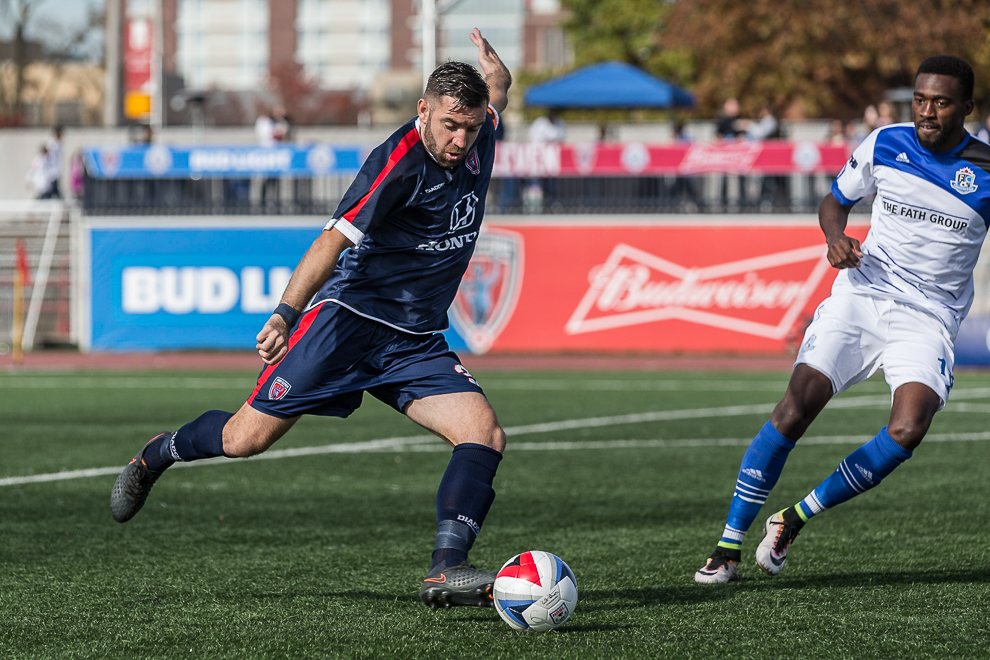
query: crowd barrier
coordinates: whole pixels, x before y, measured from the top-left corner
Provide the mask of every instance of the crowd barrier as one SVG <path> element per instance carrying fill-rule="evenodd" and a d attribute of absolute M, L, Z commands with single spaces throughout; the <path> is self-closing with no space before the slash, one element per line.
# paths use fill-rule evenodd
<path fill-rule="evenodd" d="M 616 143 L 553 144 L 499 143 L 487 209 L 493 214 L 645 213 L 650 212 L 804 212 L 813 210 L 848 157 L 846 146 L 811 142 L 747 142 L 674 144 Z M 267 148 L 239 146 L 158 146 L 96 147 L 84 149 L 85 175 L 82 201 L 87 213 L 99 215 L 169 214 L 331 214 L 368 153 L 364 146 L 292 145 Z"/>

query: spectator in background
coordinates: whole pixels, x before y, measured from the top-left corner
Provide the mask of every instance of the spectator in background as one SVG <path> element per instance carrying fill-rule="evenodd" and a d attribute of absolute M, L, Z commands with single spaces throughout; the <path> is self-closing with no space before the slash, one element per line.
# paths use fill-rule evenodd
<path fill-rule="evenodd" d="M 729 98 L 724 102 L 722 110 L 717 117 L 716 136 L 719 141 L 738 140 L 743 136 L 743 130 L 741 126 L 740 107 L 738 100 L 734 98 Z M 730 175 L 723 175 L 721 185 L 721 202 L 723 209 L 728 207 L 729 197 L 728 191 L 729 187 Z M 746 198 L 746 180 L 741 176 L 734 176 L 733 179 L 737 182 L 739 193 L 740 204 L 744 205 Z"/>
<path fill-rule="evenodd" d="M 46 198 L 61 199 L 61 195 L 59 183 L 61 172 L 62 140 L 62 134 L 63 130 L 61 126 L 55 126 L 53 130 L 53 134 L 48 140 L 46 145 L 48 170 L 49 190 Z"/>
<path fill-rule="evenodd" d="M 555 111 L 551 110 L 547 115 L 539 117 L 531 124 L 528 134 L 529 142 L 542 144 L 563 142 L 565 135 L 566 129 L 563 121 Z"/>
<path fill-rule="evenodd" d="M 847 126 L 841 119 L 833 119 L 830 123 L 829 130 L 825 141 L 833 145 L 837 145 L 837 146 L 846 144 L 847 136 Z"/>
<path fill-rule="evenodd" d="M 566 127 L 556 111 L 552 110 L 547 115 L 539 117 L 531 124 L 528 133 L 529 142 L 536 144 L 560 144 L 564 139 Z M 552 178 L 530 179 L 523 193 L 523 200 L 525 209 L 530 212 L 541 212 L 547 207 L 551 207 L 556 200 L 556 180 Z"/>
<path fill-rule="evenodd" d="M 81 199 L 84 191 L 84 172 L 85 168 L 81 151 L 77 150 L 70 159 L 69 170 L 69 175 L 70 195 L 75 199 Z"/>
<path fill-rule="evenodd" d="M 274 147 L 276 143 L 276 125 L 272 112 L 265 108 L 260 112 L 255 124 L 255 133 L 259 146 L 266 148 Z M 275 178 L 266 176 L 261 181 L 260 197 L 262 206 L 268 205 L 279 197 L 279 181 Z M 249 180 L 228 180 L 228 185 L 233 187 L 234 195 L 238 200 L 246 204 L 249 202 Z"/>
<path fill-rule="evenodd" d="M 893 105 L 888 102 L 881 102 L 878 107 L 878 116 L 874 128 L 878 128 L 882 126 L 893 124 L 898 122 L 899 118 Z"/>
<path fill-rule="evenodd" d="M 751 140 L 755 140 L 759 141 L 780 138 L 779 122 L 768 106 L 763 106 L 759 113 L 759 119 L 755 121 L 749 120 L 741 120 L 746 132 L 746 137 Z"/>
<path fill-rule="evenodd" d="M 258 144 L 263 147 L 269 147 L 274 145 L 275 141 L 275 123 L 271 114 L 267 109 L 263 109 L 256 120 L 255 125 L 255 133 Z"/>
<path fill-rule="evenodd" d="M 292 142 L 294 138 L 291 121 L 284 107 L 278 105 L 273 112 L 272 117 L 273 124 L 272 131 L 273 140 L 275 143 Z"/>
<path fill-rule="evenodd" d="M 760 186 L 759 204 L 761 208 L 765 207 L 776 208 L 788 205 L 789 195 L 789 177 L 777 174 L 779 175 L 762 175 Z M 767 105 L 760 108 L 758 120 L 745 122 L 747 139 L 757 141 L 779 139 L 781 135 L 779 122 Z"/>
<path fill-rule="evenodd" d="M 988 114 L 981 127 L 976 134 L 976 138 L 986 143 L 990 143 L 990 114 Z"/>
<path fill-rule="evenodd" d="M 734 98 L 729 98 L 724 103 L 721 113 L 717 116 L 716 135 L 719 140 L 731 140 L 736 139 L 742 135 L 740 111 L 740 106 L 738 100 Z"/>
<path fill-rule="evenodd" d="M 692 213 L 699 211 L 697 176 L 683 176 L 679 175 L 675 178 L 670 194 L 671 200 L 675 206 L 684 212 Z M 684 122 L 678 119 L 672 124 L 671 133 L 672 140 L 679 146 L 687 146 L 691 141 L 687 134 Z"/>
<path fill-rule="evenodd" d="M 39 152 L 32 160 L 26 174 L 26 183 L 31 192 L 34 199 L 46 199 L 50 198 L 49 160 L 47 146 L 43 145 L 39 148 Z"/>

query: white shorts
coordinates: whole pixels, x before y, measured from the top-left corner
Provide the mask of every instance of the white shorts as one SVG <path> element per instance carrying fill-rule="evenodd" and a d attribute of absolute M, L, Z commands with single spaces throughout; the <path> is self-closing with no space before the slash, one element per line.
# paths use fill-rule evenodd
<path fill-rule="evenodd" d="M 935 391 L 941 399 L 939 410 L 944 406 L 953 383 L 954 352 L 953 338 L 940 320 L 932 314 L 900 302 L 847 293 L 838 293 L 827 298 L 818 308 L 806 332 L 795 363 L 807 365 L 829 377 L 836 395 L 873 375 L 878 368 L 882 369 L 892 394 L 900 386 L 910 382 L 922 383 Z"/>

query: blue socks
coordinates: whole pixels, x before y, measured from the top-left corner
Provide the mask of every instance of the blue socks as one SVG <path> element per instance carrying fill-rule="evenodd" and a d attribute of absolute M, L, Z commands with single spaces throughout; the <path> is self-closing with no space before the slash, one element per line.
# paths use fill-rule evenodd
<path fill-rule="evenodd" d="M 466 561 L 468 553 L 495 498 L 495 493 L 492 484 L 503 454 L 482 444 L 466 443 L 456 446 L 439 486 L 436 503 L 438 527 L 431 571 L 439 569 Z"/>
<path fill-rule="evenodd" d="M 213 410 L 205 413 L 192 422 L 183 426 L 175 433 L 162 435 L 151 442 L 149 447 L 145 452 L 145 463 L 151 471 L 160 472 L 169 467 L 177 461 L 192 461 L 205 458 L 224 456 L 222 436 L 223 427 L 234 414 L 217 410 Z"/>
<path fill-rule="evenodd" d="M 857 449 L 841 462 L 837 470 L 795 507 L 798 514 L 804 521 L 825 510 L 843 502 L 876 486 L 898 466 L 912 456 L 912 451 L 903 448 L 892 439 L 887 431 L 887 427 L 883 427 L 873 439 Z"/>
<path fill-rule="evenodd" d="M 738 477 L 726 524 L 718 546 L 732 550 L 739 550 L 746 532 L 755 519 L 779 477 L 789 453 L 795 447 L 795 442 L 781 435 L 768 420 L 756 436 L 744 455 Z"/>

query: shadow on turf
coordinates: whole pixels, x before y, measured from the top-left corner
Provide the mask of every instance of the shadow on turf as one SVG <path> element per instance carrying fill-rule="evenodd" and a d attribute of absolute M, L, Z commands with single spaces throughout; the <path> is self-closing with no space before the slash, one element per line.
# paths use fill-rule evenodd
<path fill-rule="evenodd" d="M 613 610 L 617 607 L 638 607 L 647 606 L 697 604 L 725 599 L 740 591 L 751 592 L 772 592 L 787 589 L 795 590 L 810 589 L 928 584 L 961 584 L 990 583 L 990 574 L 981 570 L 963 571 L 905 571 L 874 573 L 827 574 L 804 577 L 745 577 L 726 585 L 709 585 L 691 584 L 675 587 L 651 587 L 635 589 L 603 590 L 584 590 L 580 592 L 581 610 Z"/>

